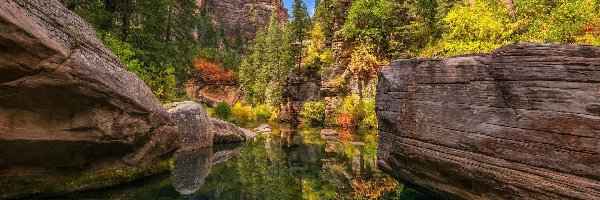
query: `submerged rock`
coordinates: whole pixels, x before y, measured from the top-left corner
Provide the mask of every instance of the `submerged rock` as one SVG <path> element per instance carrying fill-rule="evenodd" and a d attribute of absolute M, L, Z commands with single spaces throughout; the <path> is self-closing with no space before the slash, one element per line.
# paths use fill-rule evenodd
<path fill-rule="evenodd" d="M 442 197 L 468 199 L 600 199 L 600 95 L 600 47 L 587 46 L 522 43 L 503 47 L 489 54 L 464 56 L 445 59 L 420 59 L 395 61 L 381 73 L 377 90 L 377 113 L 379 121 L 379 167 L 394 177 L 412 186 L 435 193 Z"/>
<path fill-rule="evenodd" d="M 26 195 L 52 193 L 99 187 L 132 179 L 150 174 L 136 174 L 121 180 L 97 181 L 84 186 L 74 181 L 69 186 L 53 188 L 45 187 L 50 175 L 100 173 L 119 168 L 129 168 L 153 163 L 178 147 L 177 129 L 162 106 L 142 80 L 126 70 L 117 57 L 102 45 L 92 27 L 61 5 L 58 0 L 30 0 L 26 1 L 0 1 L 0 198 L 8 198 Z M 10 180 L 22 180 L 17 183 Z M 62 184 L 55 179 L 55 184 Z"/>
<path fill-rule="evenodd" d="M 173 120 L 177 125 L 179 129 L 179 141 L 182 150 L 197 149 L 211 147 L 213 144 L 213 140 L 215 132 L 211 118 L 209 118 L 203 107 L 195 102 L 189 101 L 185 102 L 172 103 L 164 106 L 168 108 L 168 112 Z"/>

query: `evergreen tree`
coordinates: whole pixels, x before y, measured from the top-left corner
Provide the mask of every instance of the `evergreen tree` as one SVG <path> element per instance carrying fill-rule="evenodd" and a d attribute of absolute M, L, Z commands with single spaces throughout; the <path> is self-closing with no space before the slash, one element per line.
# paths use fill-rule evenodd
<path fill-rule="evenodd" d="M 289 25 L 292 33 L 292 42 L 298 46 L 294 48 L 293 53 L 297 60 L 299 66 L 302 62 L 303 57 L 302 52 L 302 45 L 310 28 L 310 18 L 308 14 L 306 4 L 301 0 L 295 0 L 292 9 L 292 20 Z"/>
<path fill-rule="evenodd" d="M 290 28 L 282 28 L 273 13 L 271 16 L 267 29 L 259 31 L 254 41 L 254 45 L 251 50 L 251 55 L 247 56 L 242 63 L 239 74 L 240 82 L 240 87 L 247 93 L 249 103 L 256 104 L 268 103 L 272 106 L 278 106 L 281 100 L 281 93 L 285 78 L 293 64 L 292 47 L 292 33 Z"/>

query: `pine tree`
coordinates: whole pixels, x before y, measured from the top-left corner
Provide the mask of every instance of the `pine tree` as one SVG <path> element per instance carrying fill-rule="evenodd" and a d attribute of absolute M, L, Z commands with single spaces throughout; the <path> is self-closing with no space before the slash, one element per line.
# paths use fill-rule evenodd
<path fill-rule="evenodd" d="M 295 0 L 292 9 L 292 20 L 290 24 L 290 28 L 292 32 L 292 42 L 298 46 L 294 48 L 293 54 L 296 58 L 298 65 L 301 65 L 303 56 L 302 54 L 303 42 L 310 28 L 310 20 L 305 3 L 300 0 Z"/>
<path fill-rule="evenodd" d="M 293 60 L 291 44 L 292 35 L 290 30 L 282 28 L 273 12 L 266 30 L 259 31 L 254 41 L 254 45 L 251 50 L 251 55 L 246 57 L 240 67 L 240 72 L 239 76 L 241 89 L 246 92 L 248 98 L 248 102 L 252 104 L 258 104 L 267 103 L 273 106 L 278 106 L 281 100 L 281 93 L 285 78 L 293 64 Z"/>

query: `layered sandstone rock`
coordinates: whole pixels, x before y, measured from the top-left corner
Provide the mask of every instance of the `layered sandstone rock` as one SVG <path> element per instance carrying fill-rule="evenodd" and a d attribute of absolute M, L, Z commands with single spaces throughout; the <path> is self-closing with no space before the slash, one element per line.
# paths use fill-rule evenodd
<path fill-rule="evenodd" d="M 465 199 L 600 199 L 600 47 L 527 43 L 504 46 L 493 53 L 441 59 L 396 60 L 380 74 L 377 97 L 377 111 L 379 122 L 379 167 L 398 179 L 415 187 L 431 191 L 443 197 L 455 197 Z"/>
<path fill-rule="evenodd" d="M 286 78 L 282 96 L 282 109 L 279 118 L 283 123 L 296 125 L 302 120 L 299 114 L 303 107 L 303 104 L 308 101 L 317 101 L 321 99 L 320 78 L 316 68 L 303 68 L 295 68 L 290 71 Z"/>
<path fill-rule="evenodd" d="M 120 60 L 102 45 L 93 29 L 79 17 L 66 9 L 56 0 L 43 1 L 39 0 L 0 1 L 0 177 L 2 181 L 10 181 L 10 178 L 27 176 L 26 181 L 32 181 L 53 174 L 59 174 L 63 172 L 98 172 L 119 167 L 137 166 L 150 163 L 178 147 L 177 129 L 171 121 L 167 113 L 145 84 L 131 72 L 126 71 Z M 43 193 L 48 192 L 30 185 L 22 191 L 16 189 L 18 184 L 3 182 L 0 185 L 12 187 L 8 189 L 4 187 L 0 188 L 0 198 L 7 197 L 20 193 Z"/>
<path fill-rule="evenodd" d="M 254 38 L 257 31 L 262 28 L 266 27 L 269 21 L 271 15 L 273 12 L 281 24 L 287 23 L 287 10 L 283 5 L 282 0 L 202 0 L 197 2 L 202 6 L 206 6 L 216 24 L 223 28 L 225 34 L 229 39 L 237 38 L 241 36 L 246 40 L 250 40 Z"/>
<path fill-rule="evenodd" d="M 229 84 L 224 84 L 220 83 L 210 84 L 203 81 L 191 80 L 186 83 L 185 88 L 186 93 L 189 99 L 194 99 L 199 100 L 203 102 L 212 107 L 216 107 L 220 103 L 225 103 L 232 106 L 236 103 L 241 102 L 244 98 L 239 88 L 235 83 Z"/>

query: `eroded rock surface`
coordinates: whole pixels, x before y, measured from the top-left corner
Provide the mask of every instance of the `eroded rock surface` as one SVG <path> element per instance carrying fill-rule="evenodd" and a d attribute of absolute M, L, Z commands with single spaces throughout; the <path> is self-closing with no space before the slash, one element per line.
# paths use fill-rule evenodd
<path fill-rule="evenodd" d="M 474 55 L 443 59 L 396 60 L 380 74 L 377 97 L 377 111 L 379 122 L 379 167 L 401 181 L 422 189 L 432 191 L 443 197 L 470 199 L 600 199 L 600 114 L 599 110 L 600 94 L 600 47 L 527 43 L 504 46 L 489 54 Z"/>
<path fill-rule="evenodd" d="M 176 133 L 177 129 L 170 120 L 166 111 L 143 82 L 131 72 L 126 71 L 120 60 L 102 45 L 93 29 L 79 17 L 65 8 L 56 0 L 17 0 L 15 1 L 0 1 L 0 174 L 2 181 L 8 181 L 10 177 L 18 177 L 29 176 L 28 180 L 65 171 L 74 172 L 96 172 L 117 167 L 136 166 L 151 163 L 160 157 L 174 150 L 178 145 Z M 0 198 L 22 193 L 34 192 L 39 193 L 47 192 L 30 187 L 31 191 L 2 190 Z"/>
<path fill-rule="evenodd" d="M 236 143 L 246 141 L 250 136 L 247 137 L 245 131 L 231 123 L 227 122 L 217 119 L 213 119 L 209 120 L 211 121 L 214 131 L 214 143 Z"/>
<path fill-rule="evenodd" d="M 241 37 L 246 40 L 250 40 L 254 38 L 258 30 L 265 27 L 268 24 L 271 14 L 274 13 L 278 21 L 282 24 L 287 23 L 287 10 L 283 5 L 282 0 L 214 0 L 216 1 L 198 0 L 200 6 L 207 6 L 207 8 L 217 25 L 219 25 L 224 28 L 224 33 L 228 38 L 233 39 Z"/>
<path fill-rule="evenodd" d="M 179 141 L 182 150 L 198 149 L 212 147 L 215 133 L 211 119 L 210 119 L 202 106 L 192 101 L 188 101 L 186 102 L 182 102 L 167 104 L 168 112 L 173 121 L 176 123 L 180 131 L 179 134 Z"/>

